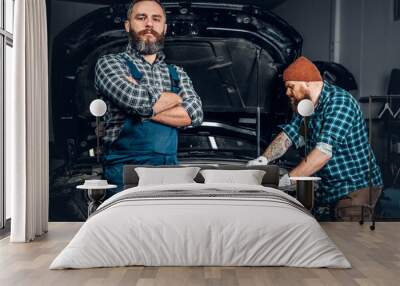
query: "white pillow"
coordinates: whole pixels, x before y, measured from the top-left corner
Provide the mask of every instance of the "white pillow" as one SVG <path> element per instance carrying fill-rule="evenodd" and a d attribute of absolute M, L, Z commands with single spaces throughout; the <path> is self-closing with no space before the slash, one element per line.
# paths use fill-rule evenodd
<path fill-rule="evenodd" d="M 167 168 L 154 168 L 138 167 L 134 169 L 138 175 L 139 179 L 138 186 L 158 185 L 173 184 L 195 183 L 194 179 L 201 168 L 197 167 Z"/>
<path fill-rule="evenodd" d="M 204 170 L 200 171 L 205 180 L 205 183 L 229 183 L 244 184 L 257 185 L 261 185 L 264 176 L 266 172 L 262 170 L 217 170 L 211 169 L 209 170 Z"/>

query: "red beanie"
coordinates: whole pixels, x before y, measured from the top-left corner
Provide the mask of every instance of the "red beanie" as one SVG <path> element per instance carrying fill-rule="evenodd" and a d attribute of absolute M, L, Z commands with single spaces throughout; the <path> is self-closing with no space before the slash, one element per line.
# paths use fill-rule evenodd
<path fill-rule="evenodd" d="M 317 67 L 309 60 L 305 57 L 301 56 L 292 63 L 284 70 L 283 75 L 283 81 L 303 81 L 307 82 L 314 81 L 322 81 L 321 75 Z"/>

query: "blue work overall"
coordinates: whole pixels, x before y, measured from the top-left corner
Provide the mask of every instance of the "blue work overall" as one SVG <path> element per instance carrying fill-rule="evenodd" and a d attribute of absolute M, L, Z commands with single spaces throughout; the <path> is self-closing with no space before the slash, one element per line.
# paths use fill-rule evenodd
<path fill-rule="evenodd" d="M 177 148 L 178 132 L 176 128 L 161 124 L 148 119 L 144 120 L 138 116 L 128 115 L 122 126 L 118 137 L 107 149 L 103 158 L 104 176 L 110 183 L 119 186 L 106 196 L 108 197 L 123 190 L 123 167 L 125 164 L 146 165 L 174 165 L 178 164 L 177 155 Z M 171 91 L 175 93 L 179 93 L 179 76 L 174 66 L 168 64 L 168 68 L 171 80 Z M 138 83 L 142 77 L 142 74 L 128 56 L 124 58 L 132 76 Z"/>

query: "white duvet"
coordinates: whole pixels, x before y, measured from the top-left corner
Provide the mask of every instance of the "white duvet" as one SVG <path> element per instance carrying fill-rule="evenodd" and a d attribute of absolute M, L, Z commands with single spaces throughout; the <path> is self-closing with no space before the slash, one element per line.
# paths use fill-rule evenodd
<path fill-rule="evenodd" d="M 89 218 L 72 240 L 50 265 L 50 269 L 105 267 L 134 265 L 157 266 L 270 266 L 315 267 L 350 268 L 350 264 L 313 217 L 293 206 L 278 200 L 265 200 L 261 198 L 231 197 L 197 197 L 145 198 L 116 202 L 120 198 L 135 192 L 181 190 L 204 192 L 208 190 L 221 191 L 260 190 L 299 204 L 295 199 L 276 189 L 250 185 L 228 184 L 182 184 L 176 185 L 137 187 L 126 190 L 110 198 L 101 205 L 98 213 Z"/>

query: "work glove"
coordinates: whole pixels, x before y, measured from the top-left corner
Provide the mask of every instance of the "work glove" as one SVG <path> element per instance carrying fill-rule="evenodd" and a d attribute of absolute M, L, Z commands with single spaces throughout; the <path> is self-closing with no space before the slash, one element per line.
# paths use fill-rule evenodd
<path fill-rule="evenodd" d="M 245 165 L 248 166 L 255 166 L 264 165 L 268 165 L 269 162 L 267 158 L 263 156 L 259 156 L 259 157 L 250 161 Z"/>
<path fill-rule="evenodd" d="M 290 178 L 288 174 L 284 174 L 286 175 L 283 175 L 279 181 L 279 185 L 277 186 L 281 187 L 285 187 L 293 185 L 292 184 L 292 180 L 291 182 Z"/>

